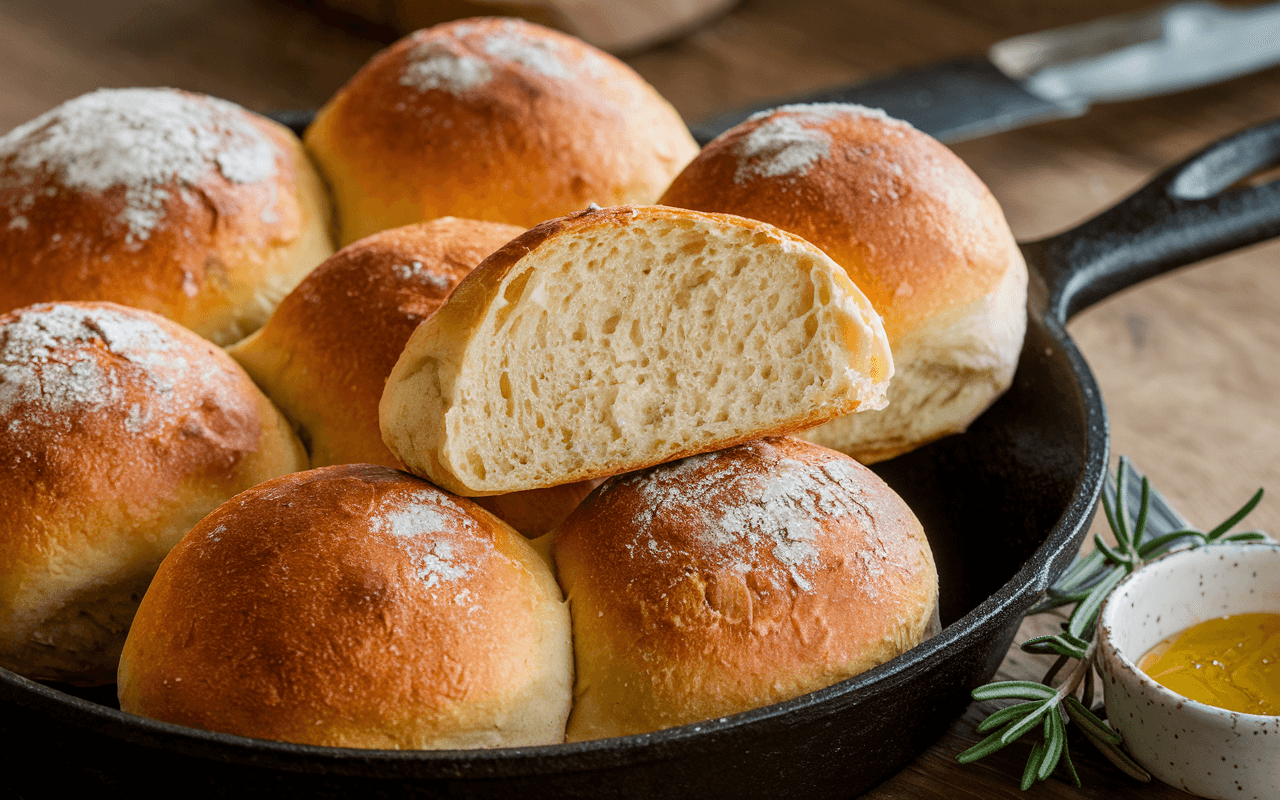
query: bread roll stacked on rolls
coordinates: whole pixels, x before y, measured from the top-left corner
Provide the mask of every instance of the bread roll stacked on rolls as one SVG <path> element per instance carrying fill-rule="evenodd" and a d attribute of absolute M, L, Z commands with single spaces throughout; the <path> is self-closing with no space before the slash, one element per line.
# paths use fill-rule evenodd
<path fill-rule="evenodd" d="M 380 230 L 450 215 L 510 223 L 526 228 L 590 204 L 652 203 L 698 149 L 676 111 L 624 63 L 570 36 L 515 19 L 467 19 L 416 32 L 373 58 L 322 110 L 305 134 L 306 143 L 334 191 L 343 245 Z"/>
<path fill-rule="evenodd" d="M 305 468 L 305 455 L 284 419 L 228 356 L 195 333 L 149 312 L 103 303 L 35 305 L 0 317 L 0 495 L 5 513 L 0 517 L 0 666 L 30 677 L 93 684 L 113 681 L 119 652 L 140 597 L 165 554 L 203 516 L 235 493 L 274 476 Z"/>
<path fill-rule="evenodd" d="M 137 614 L 120 662 L 119 693 L 122 710 L 174 723 L 247 736 L 318 745 L 403 749 L 520 746 L 561 742 L 571 699 L 572 659 L 569 613 L 548 567 L 519 534 L 481 509 L 405 474 L 369 464 L 318 469 L 277 479 L 244 492 L 213 512 L 185 537 L 163 563 Z"/>
<path fill-rule="evenodd" d="M 487 256 L 523 231 L 506 224 L 451 218 L 376 233 L 342 249 L 312 272 L 285 298 L 264 327 L 228 351 L 296 424 L 309 448 L 311 467 L 351 463 L 368 463 L 404 468 L 383 442 L 378 423 L 378 404 L 386 381 L 411 334 L 443 302 L 459 281 Z M 480 499 L 479 503 L 530 537 L 546 533 L 575 507 L 596 484 L 588 482 Z"/>
<path fill-rule="evenodd" d="M 614 478 L 599 487 L 552 535 L 552 555 L 572 611 L 576 657 L 575 703 L 567 731 L 571 741 L 642 733 L 756 708 L 819 689 L 879 665 L 920 643 L 934 622 L 937 603 L 937 573 L 920 523 L 898 496 L 866 468 L 845 455 L 789 437 L 767 438 Z"/>
<path fill-rule="evenodd" d="M 173 89 L 99 90 L 70 101 L 0 137 L 0 312 L 51 300 L 106 300 L 155 311 L 222 345 L 234 342 L 263 323 L 279 300 L 312 268 L 331 253 L 329 200 L 298 139 L 285 128 L 226 101 Z"/>
<path fill-rule="evenodd" d="M 884 410 L 836 419 L 803 435 L 869 463 L 901 454 L 943 436 L 962 431 L 1010 385 L 1025 333 L 1027 269 L 998 204 L 984 185 L 960 159 L 933 138 L 879 112 L 852 105 L 786 106 L 758 115 L 718 137 L 677 177 L 659 202 L 671 206 L 741 215 L 770 223 L 811 241 L 842 266 L 883 317 L 897 369 Z"/>
<path fill-rule="evenodd" d="M 471 496 L 515 491 L 610 475 L 725 446 L 766 433 L 801 429 L 861 408 L 880 406 L 893 365 L 879 317 L 841 268 L 811 244 L 768 225 L 736 217 L 653 207 L 623 207 L 588 211 L 540 225 L 497 251 L 462 281 L 446 303 L 414 332 L 389 379 L 379 408 L 385 443 L 410 469 L 449 490 Z"/>

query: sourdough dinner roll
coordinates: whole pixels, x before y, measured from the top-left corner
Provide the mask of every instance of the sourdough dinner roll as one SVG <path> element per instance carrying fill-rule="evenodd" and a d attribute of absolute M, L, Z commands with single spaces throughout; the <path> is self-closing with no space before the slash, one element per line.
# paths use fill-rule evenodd
<path fill-rule="evenodd" d="M 67 303 L 32 306 L 0 317 L 0 539 L 0 666 L 30 677 L 88 684 L 112 682 L 125 634 L 144 590 L 164 555 L 204 515 L 237 492 L 272 477 L 305 468 L 305 455 L 284 419 L 228 356 L 190 331 L 149 312 L 103 303 Z"/>
<path fill-rule="evenodd" d="M 107 300 L 155 311 L 220 344 L 230 344 L 261 325 L 279 300 L 314 266 L 331 254 L 329 200 L 297 137 L 285 128 L 226 101 L 174 89 L 101 90 L 73 99 L 0 137 L 0 312 L 49 300 Z"/>
<path fill-rule="evenodd" d="M 1010 385 L 1025 331 L 1027 270 L 997 201 L 966 165 L 938 141 L 883 113 L 851 105 L 786 106 L 756 116 L 718 137 L 677 177 L 660 202 L 686 208 L 735 214 L 765 221 L 807 239 L 840 263 L 882 316 L 897 367 L 885 410 L 836 419 L 806 433 L 805 437 L 870 463 L 897 455 L 966 427 Z"/>
<path fill-rule="evenodd" d="M 590 204 L 652 203 L 675 175 L 697 152 L 697 146 L 674 109 L 624 63 L 569 36 L 516 19 L 468 19 L 418 31 L 374 57 L 323 109 L 305 133 L 306 143 L 334 191 L 343 245 L 380 230 L 449 215 L 510 223 L 526 228 Z"/>
<path fill-rule="evenodd" d="M 441 304 L 459 281 L 487 256 L 523 231 L 500 223 L 446 218 L 381 232 L 343 248 L 313 271 L 284 299 L 263 328 L 228 350 L 296 425 L 309 449 L 312 467 L 351 463 L 372 463 L 400 469 L 404 466 L 384 445 L 378 424 L 378 405 L 386 380 L 411 334 Z M 543 534 L 566 516 L 594 486 L 582 482 L 514 497 L 494 496 L 481 504 L 530 537 Z"/>
<path fill-rule="evenodd" d="M 921 526 L 904 502 L 874 474 L 847 456 L 787 436 L 759 440 L 611 479 L 600 487 L 551 534 L 551 551 L 573 615 L 576 662 L 575 703 L 566 734 L 571 741 L 642 733 L 748 710 L 819 689 L 879 665 L 917 645 L 935 625 L 938 586 L 934 560 Z"/>
<path fill-rule="evenodd" d="M 838 266 L 809 243 L 771 226 L 736 217 L 654 207 L 623 207 L 591 210 L 543 224 L 504 246 L 464 279 L 446 303 L 415 331 L 389 378 L 379 411 L 386 444 L 411 470 L 458 494 L 488 495 L 601 477 L 720 447 L 766 433 L 802 429 L 859 408 L 879 407 L 894 366 L 878 315 Z"/>
<path fill-rule="evenodd" d="M 375 465 L 345 465 L 286 476 L 247 490 L 215 510 L 185 537 L 162 564 L 138 612 L 120 661 L 119 694 L 122 710 L 170 722 L 252 737 L 331 746 L 403 749 L 501 747 L 561 742 L 571 700 L 572 660 L 569 614 L 549 567 L 519 534 L 485 511 L 413 477 Z"/>

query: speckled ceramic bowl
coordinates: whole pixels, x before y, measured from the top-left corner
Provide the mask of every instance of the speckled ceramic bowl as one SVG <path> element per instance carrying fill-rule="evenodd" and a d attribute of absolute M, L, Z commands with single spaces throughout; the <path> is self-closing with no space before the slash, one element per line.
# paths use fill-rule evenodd
<path fill-rule="evenodd" d="M 1122 734 L 1127 751 L 1157 779 L 1204 798 L 1251 800 L 1275 800 L 1280 797 L 1280 717 L 1237 713 L 1192 701 L 1161 686 L 1139 669 L 1136 662 L 1158 642 L 1188 627 L 1211 618 L 1234 614 L 1280 611 L 1280 545 L 1259 543 L 1218 546 L 1175 552 L 1146 565 L 1121 583 L 1100 610 L 1098 666 L 1103 677 L 1107 714 L 1112 725 Z"/>

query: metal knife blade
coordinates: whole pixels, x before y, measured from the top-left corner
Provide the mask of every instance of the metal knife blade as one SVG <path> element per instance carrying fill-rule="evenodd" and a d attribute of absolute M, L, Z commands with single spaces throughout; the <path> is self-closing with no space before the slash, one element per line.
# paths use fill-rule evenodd
<path fill-rule="evenodd" d="M 1180 2 L 1145 13 L 1119 15 L 1007 39 L 992 46 L 986 55 L 952 60 L 896 73 L 855 85 L 825 90 L 721 114 L 690 127 L 701 145 L 755 113 L 783 104 L 841 102 L 880 108 L 945 142 L 960 141 L 1045 121 L 1082 115 L 1094 101 L 1113 101 L 1153 96 L 1213 83 L 1280 63 L 1280 2 L 1248 7 L 1226 7 L 1210 2 Z"/>

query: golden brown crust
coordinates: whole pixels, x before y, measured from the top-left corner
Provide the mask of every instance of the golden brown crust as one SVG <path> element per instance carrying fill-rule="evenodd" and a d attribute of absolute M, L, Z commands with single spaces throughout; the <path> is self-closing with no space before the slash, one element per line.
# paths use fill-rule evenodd
<path fill-rule="evenodd" d="M 448 215 L 505 222 L 526 228 L 596 202 L 602 205 L 652 202 L 698 149 L 675 110 L 624 63 L 570 36 L 514 19 L 467 19 L 416 32 L 373 58 L 322 110 L 304 138 L 335 193 L 342 232 L 339 240 L 345 244 L 379 230 Z"/>
<path fill-rule="evenodd" d="M 145 598 L 122 656 L 119 683 L 122 709 L 161 720 L 254 737 L 323 745 L 387 748 L 470 747 L 559 742 L 569 703 L 571 659 L 567 612 L 548 568 L 519 535 L 480 508 L 402 473 L 368 464 L 322 468 L 270 481 L 237 496 L 204 519 L 167 557 Z"/>
<path fill-rule="evenodd" d="M 0 317 L 0 461 L 0 491 L 6 511 L 0 522 L 0 664 L 26 675 L 90 683 L 111 681 L 130 616 L 153 571 L 170 547 L 207 512 L 232 495 L 263 480 L 305 467 L 305 455 L 281 416 L 232 360 L 210 342 L 155 314 L 106 303 L 63 303 L 34 306 Z"/>
<path fill-rule="evenodd" d="M 414 329 L 441 305 L 459 281 L 487 256 L 524 231 L 512 225 L 444 217 L 435 221 L 383 231 L 347 246 L 316 268 L 284 299 L 263 328 L 228 351 L 299 426 L 310 450 L 312 467 L 351 463 L 373 463 L 401 469 L 401 462 L 383 445 L 376 410 L 386 380 Z"/>
<path fill-rule="evenodd" d="M 106 90 L 76 99 L 0 138 L 0 311 L 52 300 L 108 300 L 153 311 L 176 321 L 221 344 L 230 344 L 262 324 L 276 303 L 304 274 L 331 253 L 329 199 L 299 140 L 286 128 L 224 101 L 170 89 Z M 115 151 L 105 139 L 110 134 L 132 137 L 143 124 L 163 126 L 156 138 L 135 147 L 142 152 Z M 104 140 L 90 146 L 69 140 L 87 127 L 102 128 Z M 90 169 L 94 159 L 132 159 L 139 164 Z M 190 129 L 194 144 L 175 134 Z"/>
<path fill-rule="evenodd" d="M 750 709 L 813 691 L 886 661 L 922 641 L 937 603 L 937 576 L 925 534 L 907 506 L 874 474 L 842 454 L 786 437 L 770 438 L 611 479 L 598 489 L 552 534 L 551 552 L 573 613 L 577 660 L 575 705 L 567 733 L 570 740 L 634 734 Z"/>
<path fill-rule="evenodd" d="M 770 223 L 812 242 L 843 267 L 883 317 L 891 344 L 939 311 L 973 302 L 993 292 L 1019 253 L 1001 209 L 982 181 L 950 149 L 909 125 L 855 105 L 786 106 L 753 118 L 716 138 L 676 177 L 659 202 L 670 206 L 740 215 Z"/>

